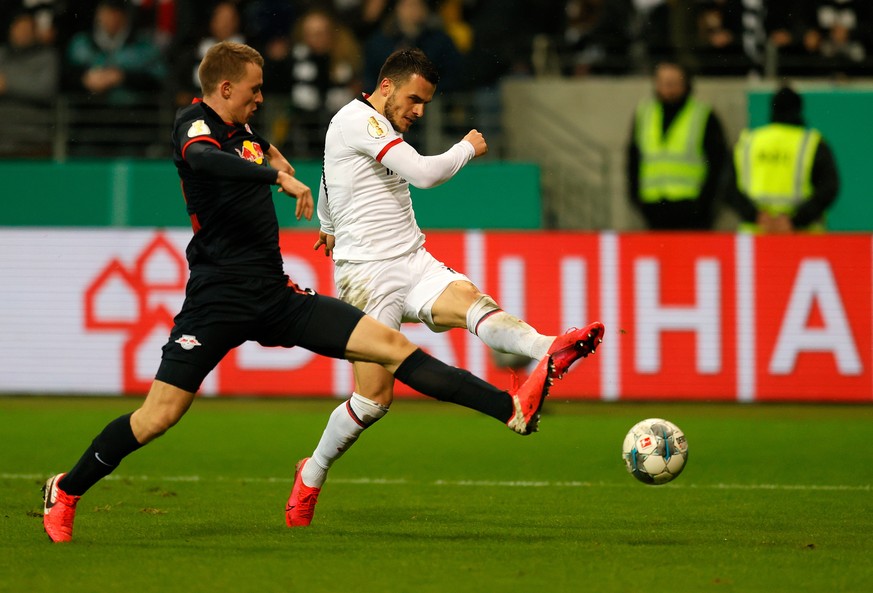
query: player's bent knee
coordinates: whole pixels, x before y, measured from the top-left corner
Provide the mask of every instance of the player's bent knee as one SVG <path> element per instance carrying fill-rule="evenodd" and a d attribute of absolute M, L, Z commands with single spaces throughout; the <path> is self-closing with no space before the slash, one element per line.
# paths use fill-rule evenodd
<path fill-rule="evenodd" d="M 392 387 L 384 390 L 372 391 L 368 391 L 360 390 L 361 392 L 365 392 L 367 398 L 374 403 L 385 408 L 389 408 L 393 402 L 393 384 Z M 393 382 L 393 374 L 391 377 Z M 356 387 L 356 393 L 358 390 Z"/>
<path fill-rule="evenodd" d="M 394 376 L 382 366 L 364 363 L 355 363 L 355 392 L 365 398 L 377 404 L 386 408 L 390 407 L 393 400 L 394 388 Z"/>
<path fill-rule="evenodd" d="M 145 411 L 141 408 L 131 416 L 131 426 L 135 437 L 141 444 L 145 444 L 164 434 L 173 426 L 177 423 L 181 416 L 177 415 L 165 410 L 161 411 Z"/>
<path fill-rule="evenodd" d="M 193 402 L 194 394 L 164 382 L 156 380 L 142 406 L 131 415 L 131 427 L 137 440 L 142 444 L 146 443 L 162 435 L 179 421 Z"/>

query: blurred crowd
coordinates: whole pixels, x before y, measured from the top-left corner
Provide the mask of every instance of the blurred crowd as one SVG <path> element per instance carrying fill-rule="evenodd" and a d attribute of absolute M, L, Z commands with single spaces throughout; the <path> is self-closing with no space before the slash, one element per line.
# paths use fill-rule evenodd
<path fill-rule="evenodd" d="M 531 75 L 540 71 L 567 76 L 649 74 L 652 64 L 664 59 L 679 60 L 699 74 L 740 76 L 762 74 L 773 56 L 777 56 L 780 76 L 863 76 L 873 74 L 873 2 L 865 0 L 505 0 L 4 0 L 0 6 L 0 100 L 51 103 L 58 93 L 119 105 L 144 96 L 182 106 L 198 94 L 197 65 L 211 43 L 228 39 L 248 43 L 265 55 L 265 92 L 287 96 L 289 107 L 288 130 L 297 130 L 298 138 L 287 137 L 301 153 L 315 150 L 305 131 L 323 126 L 326 117 L 358 92 L 373 90 L 382 60 L 395 48 L 420 46 L 441 70 L 440 92 L 466 91 L 476 93 L 495 88 L 502 77 Z"/>

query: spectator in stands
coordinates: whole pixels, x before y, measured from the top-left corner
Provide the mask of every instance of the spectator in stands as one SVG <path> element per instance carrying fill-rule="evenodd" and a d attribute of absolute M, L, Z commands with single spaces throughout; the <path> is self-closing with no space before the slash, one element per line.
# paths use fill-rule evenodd
<path fill-rule="evenodd" d="M 188 3 L 192 0 L 137 0 L 137 9 L 135 15 L 134 26 L 144 28 L 150 32 L 155 43 L 162 52 L 167 51 L 176 39 L 178 19 L 178 3 Z"/>
<path fill-rule="evenodd" d="M 459 110 L 463 119 L 462 123 L 475 120 L 479 131 L 489 138 L 489 155 L 499 157 L 502 135 L 500 81 L 509 76 L 524 77 L 532 75 L 532 40 L 537 34 L 554 32 L 556 22 L 554 10 L 543 9 L 545 0 L 535 3 L 528 0 L 464 0 L 464 20 L 473 32 L 472 43 L 468 52 L 463 56 L 463 73 L 462 88 L 470 93 L 471 106 L 465 106 Z M 456 130 L 465 128 L 458 124 Z"/>
<path fill-rule="evenodd" d="M 542 31 L 549 21 L 554 21 L 553 13 L 547 15 L 534 3 L 523 0 L 466 0 L 464 16 L 473 31 L 473 41 L 470 51 L 465 60 L 465 87 L 472 89 L 494 89 L 504 76 L 527 76 L 531 74 L 531 42 L 534 35 Z"/>
<path fill-rule="evenodd" d="M 156 90 L 162 91 L 166 75 L 166 70 L 159 49 L 149 37 L 134 30 L 124 0 L 99 0 L 94 19 L 93 31 L 80 31 L 73 36 L 67 49 L 67 83 L 72 90 L 85 92 L 92 96 L 103 98 L 112 103 L 129 103 L 143 97 L 154 98 Z"/>
<path fill-rule="evenodd" d="M 364 88 L 375 88 L 381 67 L 389 55 L 397 49 L 420 48 L 437 67 L 440 77 L 440 87 L 443 92 L 451 92 L 460 88 L 462 59 L 459 51 L 433 14 L 426 0 L 397 0 L 392 11 L 385 19 L 381 28 L 372 34 L 366 41 L 364 48 L 365 63 L 364 70 Z"/>
<path fill-rule="evenodd" d="M 463 54 L 467 54 L 470 50 L 472 46 L 474 33 L 469 23 L 465 20 L 464 13 L 464 6 L 467 0 L 441 0 L 438 5 L 438 13 L 444 30 L 449 35 L 457 49 Z"/>
<path fill-rule="evenodd" d="M 742 45 L 744 29 L 743 20 L 743 8 L 744 0 L 698 0 L 695 4 L 693 27 L 694 33 L 691 48 L 699 65 L 698 70 L 701 74 L 737 76 L 747 74 L 753 66 Z"/>
<path fill-rule="evenodd" d="M 208 30 L 203 34 L 185 42 L 174 53 L 172 83 L 176 107 L 182 107 L 190 104 L 193 98 L 201 94 L 198 73 L 199 65 L 209 48 L 221 41 L 232 41 L 238 43 L 245 43 L 245 38 L 241 31 L 241 18 L 236 2 L 228 0 L 219 2 L 212 9 L 208 23 Z"/>
<path fill-rule="evenodd" d="M 50 105 L 57 95 L 59 80 L 59 58 L 54 48 L 40 44 L 37 35 L 37 27 L 33 13 L 22 12 L 13 17 L 9 27 L 8 42 L 0 48 L 0 118 L 3 122 L 3 132 L 0 136 L 0 155 L 14 157 L 33 156 L 43 157 L 50 155 L 52 140 L 52 113 Z"/>
<path fill-rule="evenodd" d="M 296 19 L 312 5 L 318 3 L 325 4 L 325 0 L 234 0 L 239 7 L 243 25 L 242 32 L 250 45 L 263 48 L 271 40 L 288 35 L 288 33 Z M 278 90 L 269 85 L 272 93 Z"/>
<path fill-rule="evenodd" d="M 630 44 L 630 26 L 633 8 L 630 0 L 568 0 L 564 6 L 565 23 L 557 46 L 561 62 L 562 74 L 570 76 L 582 76 L 593 73 L 622 74 L 627 73 L 629 65 L 627 50 Z"/>
<path fill-rule="evenodd" d="M 54 23 L 55 35 L 54 44 L 61 56 L 62 62 L 62 69 L 65 65 L 65 57 L 64 53 L 69 46 L 72 37 L 81 31 L 90 31 L 94 25 L 94 18 L 99 0 L 78 0 L 74 3 L 68 0 L 42 0 L 51 5 L 51 17 Z M 65 74 L 62 70 L 62 88 L 65 83 Z M 20 0 L 25 3 L 30 0 Z"/>
<path fill-rule="evenodd" d="M 640 42 L 649 64 L 655 63 L 666 60 L 675 59 L 676 47 L 673 31 L 673 14 L 672 7 L 673 3 L 669 0 L 633 0 L 634 7 L 636 12 L 636 22 L 633 28 L 637 33 Z"/>
<path fill-rule="evenodd" d="M 176 0 L 174 15 L 176 33 L 170 47 L 170 52 L 175 53 L 178 49 L 187 45 L 207 34 L 209 18 L 218 0 Z"/>
<path fill-rule="evenodd" d="M 873 28 L 871 21 L 873 14 L 869 0 L 807 0 L 806 13 L 807 28 L 803 36 L 803 45 L 808 57 L 815 59 L 820 74 L 840 73 L 845 74 L 858 74 L 862 69 L 866 59 Z"/>
<path fill-rule="evenodd" d="M 764 19 L 765 28 L 768 41 L 779 53 L 780 57 L 793 55 L 798 53 L 801 47 L 801 41 L 805 27 L 802 20 L 801 10 L 795 10 L 797 0 L 768 0 L 766 6 L 766 13 Z"/>
<path fill-rule="evenodd" d="M 266 80 L 282 81 L 289 85 L 290 115 L 285 140 L 285 148 L 299 157 L 322 158 L 324 147 L 324 132 L 334 113 L 360 93 L 362 65 L 360 46 L 350 30 L 336 20 L 332 13 L 316 7 L 304 14 L 295 25 L 290 48 L 283 49 L 278 45 L 282 40 L 274 40 L 269 49 L 272 58 L 264 75 Z"/>
<path fill-rule="evenodd" d="M 834 156 L 818 130 L 807 127 L 804 123 L 802 97 L 789 87 L 783 87 L 773 97 L 771 105 L 771 123 L 755 129 L 743 131 L 735 147 L 728 200 L 742 218 L 741 230 L 752 232 L 771 233 L 824 230 L 825 211 L 835 202 L 839 189 L 839 177 Z"/>
<path fill-rule="evenodd" d="M 65 8 L 66 0 L 4 0 L 0 5 L 0 30 L 7 30 L 13 19 L 23 12 L 29 12 L 34 17 L 36 36 L 40 44 L 51 46 L 55 45 L 58 40 L 58 24 L 59 16 Z M 77 4 L 89 1 L 83 0 Z"/>
<path fill-rule="evenodd" d="M 391 7 L 391 0 L 333 0 L 330 4 L 339 21 L 348 28 L 359 42 L 364 43 L 380 26 Z"/>
<path fill-rule="evenodd" d="M 722 125 L 710 106 L 692 96 L 691 72 L 677 63 L 663 62 L 656 67 L 654 79 L 655 97 L 641 102 L 635 111 L 627 154 L 628 193 L 631 204 L 639 210 L 649 228 L 658 230 L 685 229 L 711 229 L 714 221 L 714 202 L 727 151 Z"/>
<path fill-rule="evenodd" d="M 52 102 L 57 95 L 59 83 L 59 57 L 53 48 L 41 44 L 38 39 L 36 19 L 31 12 L 22 12 L 13 18 L 9 27 L 8 42 L 0 48 L 0 99 L 4 103 L 13 102 L 26 105 L 34 102 L 44 104 Z"/>

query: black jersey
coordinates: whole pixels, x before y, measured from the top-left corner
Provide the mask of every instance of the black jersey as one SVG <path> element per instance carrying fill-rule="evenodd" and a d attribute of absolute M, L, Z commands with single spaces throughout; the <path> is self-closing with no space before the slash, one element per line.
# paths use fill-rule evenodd
<path fill-rule="evenodd" d="M 226 273 L 263 276 L 283 273 L 278 237 L 279 227 L 272 198 L 271 184 L 276 180 L 277 172 L 268 166 L 265 156 L 271 145 L 247 125 L 225 123 L 217 113 L 204 103 L 199 101 L 177 111 L 172 137 L 174 157 L 194 235 L 187 248 L 187 258 L 191 271 L 220 271 Z M 239 167 L 210 167 L 210 172 L 193 169 L 186 159 L 186 153 L 194 143 L 207 142 L 223 152 L 248 162 Z"/>

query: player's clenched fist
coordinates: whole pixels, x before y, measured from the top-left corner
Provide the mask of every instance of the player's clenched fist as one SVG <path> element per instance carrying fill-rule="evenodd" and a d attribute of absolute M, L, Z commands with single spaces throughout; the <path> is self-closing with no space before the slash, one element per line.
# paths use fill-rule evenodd
<path fill-rule="evenodd" d="M 487 144 L 483 135 L 483 134 L 474 129 L 473 129 L 463 138 L 473 146 L 476 157 L 484 155 L 488 150 Z"/>

